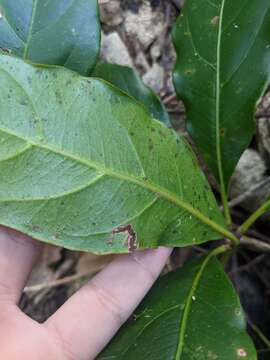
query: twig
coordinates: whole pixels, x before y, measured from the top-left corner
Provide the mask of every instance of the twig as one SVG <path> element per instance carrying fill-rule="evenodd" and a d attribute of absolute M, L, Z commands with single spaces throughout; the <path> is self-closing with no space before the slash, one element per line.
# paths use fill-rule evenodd
<path fill-rule="evenodd" d="M 270 352 L 270 349 L 260 349 L 262 350 L 257 350 L 258 356 L 260 354 L 264 354 Z"/>
<path fill-rule="evenodd" d="M 61 285 L 69 284 L 69 283 L 82 279 L 91 275 L 93 275 L 93 269 L 90 270 L 92 271 L 87 271 L 77 274 L 69 276 L 67 276 L 63 278 L 49 282 L 46 282 L 41 284 L 30 286 L 25 287 L 24 292 L 28 293 L 31 292 L 38 292 L 47 289 L 49 289 L 57 287 Z"/>
<path fill-rule="evenodd" d="M 229 202 L 229 207 L 232 208 L 240 204 L 244 201 L 248 199 L 252 194 L 266 185 L 266 184 L 270 183 L 270 175 L 269 177 L 254 185 L 248 190 L 246 191 L 242 194 L 233 199 Z"/>
<path fill-rule="evenodd" d="M 247 264 L 240 266 L 236 269 L 229 272 L 229 273 L 231 276 L 235 274 L 235 273 L 239 273 L 244 271 L 248 271 L 253 267 L 259 263 L 264 259 L 265 259 L 265 254 L 260 254 L 262 255 L 259 255 L 254 259 Z"/>
<path fill-rule="evenodd" d="M 248 237 L 243 235 L 240 239 L 240 245 L 243 245 L 252 249 L 253 250 L 260 252 L 266 252 L 270 253 L 270 244 L 264 242 L 254 238 Z"/>
<path fill-rule="evenodd" d="M 177 99 L 176 94 L 172 94 L 167 96 L 163 99 L 163 100 L 164 105 L 167 105 L 173 101 L 177 101 Z"/>
<path fill-rule="evenodd" d="M 267 243 L 270 243 L 270 238 L 267 236 L 263 234 L 256 229 L 257 230 L 251 229 L 249 229 L 246 234 L 249 237 L 254 237 Z"/>
<path fill-rule="evenodd" d="M 180 109 L 174 108 L 176 109 L 172 108 L 167 108 L 167 111 L 170 113 L 181 115 L 185 115 L 185 111 L 184 109 Z"/>
<path fill-rule="evenodd" d="M 253 322 L 248 319 L 248 322 L 250 326 L 254 332 L 267 347 L 268 351 L 270 348 L 270 341 L 263 333 Z"/>
<path fill-rule="evenodd" d="M 258 119 L 263 118 L 269 118 L 270 117 L 270 113 L 268 112 L 259 112 L 256 114 L 256 118 Z"/>
<path fill-rule="evenodd" d="M 74 263 L 74 259 L 68 258 L 62 263 L 53 275 L 54 280 L 51 281 L 55 281 L 65 275 L 72 267 Z M 35 293 L 34 299 L 34 303 L 36 307 L 45 297 L 48 293 L 50 289 L 51 288 L 44 288 L 43 290 L 39 291 L 37 295 Z"/>

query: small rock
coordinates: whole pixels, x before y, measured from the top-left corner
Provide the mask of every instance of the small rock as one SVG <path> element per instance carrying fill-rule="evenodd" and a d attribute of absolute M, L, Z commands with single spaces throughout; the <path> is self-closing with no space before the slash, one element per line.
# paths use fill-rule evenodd
<path fill-rule="evenodd" d="M 159 41 L 155 41 L 155 43 L 151 46 L 150 53 L 152 60 L 157 61 L 161 56 L 161 52 L 162 54 L 161 49 L 160 43 Z"/>
<path fill-rule="evenodd" d="M 155 63 L 150 69 L 143 77 L 143 79 L 144 83 L 154 90 L 157 94 L 158 93 L 162 90 L 163 86 L 164 78 L 164 70 L 159 64 Z"/>
<path fill-rule="evenodd" d="M 183 7 L 183 6 L 185 2 L 185 0 L 173 0 L 173 2 L 179 10 L 180 9 Z"/>
<path fill-rule="evenodd" d="M 164 28 L 164 15 L 159 11 L 153 11 L 150 3 L 145 1 L 140 8 L 137 14 L 130 11 L 127 11 L 125 15 L 125 28 L 127 35 L 131 37 L 131 38 L 136 37 L 145 50 L 159 37 L 163 34 Z"/>
<path fill-rule="evenodd" d="M 258 106 L 257 113 L 257 114 L 259 118 L 257 124 L 257 136 L 258 146 L 260 153 L 266 162 L 267 165 L 270 169 L 270 118 L 263 115 L 268 113 L 269 112 L 270 104 L 270 92 L 268 92 L 262 98 Z"/>
<path fill-rule="evenodd" d="M 130 55 L 124 43 L 117 32 L 112 32 L 107 35 L 103 34 L 101 48 L 101 55 L 102 59 L 115 64 L 124 65 L 132 67 L 133 63 Z"/>
<path fill-rule="evenodd" d="M 260 118 L 258 122 L 258 144 L 259 150 L 261 154 L 269 168 L 270 168 L 270 119 L 268 118 Z"/>
<path fill-rule="evenodd" d="M 136 54 L 136 56 L 134 60 L 135 67 L 140 70 L 140 73 L 145 73 L 150 70 L 150 67 L 149 62 L 148 62 L 144 52 L 139 50 Z"/>
<path fill-rule="evenodd" d="M 100 14 L 101 22 L 109 26 L 116 26 L 120 25 L 123 21 L 123 15 L 119 0 L 109 0 L 104 1 L 104 0 L 99 2 L 100 6 Z"/>
<path fill-rule="evenodd" d="M 121 6 L 124 10 L 128 10 L 134 12 L 134 13 L 138 13 L 139 9 L 142 4 L 143 3 L 141 2 L 145 0 L 119 0 L 121 1 Z"/>
<path fill-rule="evenodd" d="M 242 194 L 246 191 L 250 190 L 250 188 L 263 181 L 267 177 L 266 172 L 267 169 L 265 163 L 262 158 L 258 152 L 252 149 L 247 149 L 243 154 L 238 164 L 234 174 L 232 178 L 230 192 L 230 197 L 234 198 Z M 247 199 L 241 203 L 242 207 L 249 212 L 252 212 L 259 208 L 270 196 L 270 185 L 269 183 L 260 189 L 256 191 Z"/>

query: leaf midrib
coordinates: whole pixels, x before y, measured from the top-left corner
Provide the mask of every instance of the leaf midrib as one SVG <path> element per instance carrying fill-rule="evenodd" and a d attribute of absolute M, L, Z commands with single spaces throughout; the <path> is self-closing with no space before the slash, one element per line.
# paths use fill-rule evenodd
<path fill-rule="evenodd" d="M 31 18 L 29 29 L 27 37 L 25 44 L 25 50 L 24 48 L 23 58 L 26 59 L 27 59 L 28 54 L 29 50 L 30 43 L 31 41 L 33 28 L 36 14 L 38 0 L 34 0 L 33 2 Z"/>
<path fill-rule="evenodd" d="M 188 321 L 192 305 L 192 303 L 197 300 L 195 299 L 194 301 L 194 297 L 198 288 L 201 279 L 203 275 L 205 269 L 209 262 L 215 254 L 215 250 L 211 253 L 210 252 L 201 265 L 198 272 L 195 277 L 193 281 L 188 295 L 186 304 L 184 309 L 182 318 L 180 323 L 179 334 L 179 341 L 175 356 L 175 360 L 181 360 L 184 348 L 185 342 L 185 338 Z M 219 250 L 218 247 L 216 250 Z"/>
<path fill-rule="evenodd" d="M 221 47 L 222 29 L 224 12 L 225 4 L 226 0 L 222 0 L 220 11 L 218 32 L 217 47 L 217 54 L 216 77 L 216 93 L 215 102 L 216 106 L 215 109 L 216 129 L 215 133 L 216 143 L 216 154 L 218 171 L 220 188 L 221 195 L 224 206 L 227 204 L 227 192 L 225 183 L 223 166 L 222 161 L 221 143 L 220 134 L 220 111 L 221 89 Z M 224 210 L 228 222 L 230 223 L 230 214 L 227 214 L 227 210 L 225 207 Z"/>
<path fill-rule="evenodd" d="M 130 182 L 148 190 L 156 194 L 163 198 L 188 212 L 203 223 L 222 235 L 227 238 L 231 238 L 232 234 L 227 230 L 220 225 L 213 221 L 196 209 L 167 190 L 156 185 L 150 182 L 134 176 L 125 174 L 119 171 L 117 172 L 109 168 L 104 167 L 99 164 L 77 156 L 68 152 L 58 148 L 50 144 L 46 144 L 36 141 L 32 139 L 28 139 L 16 133 L 5 128 L 0 128 L 0 130 L 8 135 L 16 137 L 35 147 L 44 149 L 67 158 L 71 159 L 76 162 L 92 168 L 105 175 L 118 179 Z"/>

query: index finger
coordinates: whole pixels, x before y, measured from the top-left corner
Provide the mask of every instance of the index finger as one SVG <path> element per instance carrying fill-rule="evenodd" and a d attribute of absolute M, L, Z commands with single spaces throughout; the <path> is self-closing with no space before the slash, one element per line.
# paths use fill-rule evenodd
<path fill-rule="evenodd" d="M 162 248 L 154 250 L 149 250 L 142 252 L 135 252 L 129 255 L 120 256 L 111 263 L 101 272 L 97 275 L 86 285 L 68 300 L 45 324 L 56 336 L 60 344 L 71 358 L 86 360 L 93 359 L 101 351 L 131 314 L 151 287 L 163 268 L 172 249 Z"/>

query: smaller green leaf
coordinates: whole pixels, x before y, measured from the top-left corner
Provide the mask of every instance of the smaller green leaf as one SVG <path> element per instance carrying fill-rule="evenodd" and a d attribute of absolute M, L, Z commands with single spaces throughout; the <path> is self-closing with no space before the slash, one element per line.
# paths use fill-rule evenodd
<path fill-rule="evenodd" d="M 0 48 L 17 56 L 35 63 L 54 65 L 61 65 L 83 74 L 88 74 L 95 64 L 99 53 L 100 45 L 100 26 L 97 0 L 79 0 L 75 1 L 71 0 L 46 1 L 40 0 L 0 0 Z"/>
<path fill-rule="evenodd" d="M 182 13 L 177 20 L 173 32 L 173 37 L 177 58 L 174 74 L 174 82 L 177 94 L 184 101 L 187 112 L 187 128 L 194 141 L 200 149 L 206 161 L 219 182 L 224 203 L 231 177 L 242 154 L 251 142 L 255 129 L 254 111 L 258 100 L 265 90 L 270 80 L 270 0 L 245 1 L 227 0 L 204 1 L 198 0 L 187 0 Z"/>
<path fill-rule="evenodd" d="M 190 263 L 182 269 L 170 273 L 159 280 L 146 298 L 136 311 L 133 317 L 120 331 L 98 359 L 103 360 L 115 359 L 120 360 L 238 360 L 257 360 L 256 351 L 246 331 L 246 324 L 244 314 L 237 295 L 223 269 L 220 263 L 211 254 L 201 260 Z"/>
<path fill-rule="evenodd" d="M 94 76 L 105 80 L 116 86 L 143 104 L 149 111 L 152 117 L 170 126 L 170 120 L 169 115 L 160 99 L 154 92 L 154 91 L 145 85 L 142 80 L 139 76 L 136 71 L 128 67 L 115 64 L 105 63 L 98 63 L 92 74 Z"/>

